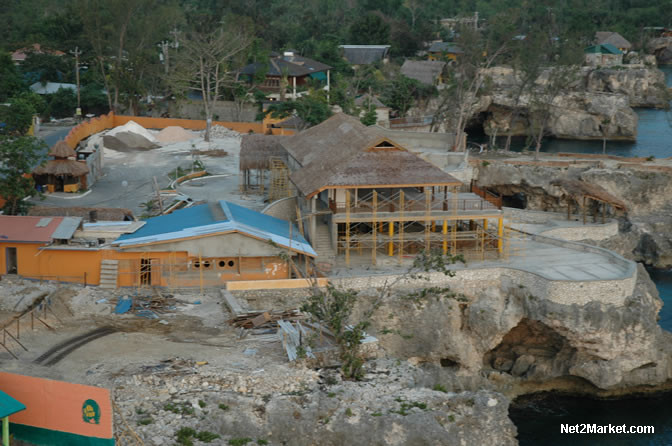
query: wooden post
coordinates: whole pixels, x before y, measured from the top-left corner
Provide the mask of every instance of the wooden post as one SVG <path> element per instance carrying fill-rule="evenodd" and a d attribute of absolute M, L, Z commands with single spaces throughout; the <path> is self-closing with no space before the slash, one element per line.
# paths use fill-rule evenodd
<path fill-rule="evenodd" d="M 345 233 L 346 253 L 346 266 L 350 266 L 350 191 L 346 189 L 345 191 L 346 205 L 346 222 L 345 226 L 346 235 Z"/>
<path fill-rule="evenodd" d="M 447 220 L 443 220 L 442 235 L 443 233 L 443 255 L 446 255 L 447 253 Z"/>
<path fill-rule="evenodd" d="M 425 188 L 425 200 L 426 204 L 425 213 L 425 250 L 428 254 L 430 250 L 430 224 L 431 224 L 429 220 L 431 215 L 431 192 L 429 188 Z"/>
<path fill-rule="evenodd" d="M 203 294 L 203 268 L 202 257 L 200 251 L 199 252 L 199 274 L 200 290 L 202 296 Z"/>
<path fill-rule="evenodd" d="M 503 251 L 503 217 L 499 217 L 498 222 L 498 252 L 501 254 Z"/>
<path fill-rule="evenodd" d="M 486 232 L 485 229 L 486 221 L 484 218 L 484 223 L 483 228 L 480 229 L 481 235 L 481 260 L 484 260 L 485 254 L 485 236 Z"/>
<path fill-rule="evenodd" d="M 377 191 L 375 190 L 373 191 L 372 206 L 373 204 L 372 213 L 373 226 L 372 239 L 373 243 L 372 252 L 372 263 L 375 267 L 376 263 L 376 259 L 377 237 Z"/>
<path fill-rule="evenodd" d="M 393 242 L 394 230 L 394 223 L 389 221 L 388 226 L 389 237 L 388 246 L 388 254 L 391 258 L 394 254 L 394 246 Z"/>
<path fill-rule="evenodd" d="M 400 191 L 399 206 L 399 211 L 400 215 L 399 222 L 399 244 L 398 255 L 399 263 L 403 262 L 402 261 L 403 253 L 403 245 L 404 223 L 403 219 L 404 209 L 404 194 L 403 190 Z"/>

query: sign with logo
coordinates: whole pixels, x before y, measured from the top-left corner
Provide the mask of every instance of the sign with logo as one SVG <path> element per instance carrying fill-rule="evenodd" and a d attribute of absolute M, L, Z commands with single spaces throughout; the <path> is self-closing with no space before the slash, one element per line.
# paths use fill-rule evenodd
<path fill-rule="evenodd" d="M 82 408 L 83 418 L 84 422 L 94 424 L 100 424 L 100 408 L 96 401 L 91 399 L 87 399 L 84 403 Z"/>

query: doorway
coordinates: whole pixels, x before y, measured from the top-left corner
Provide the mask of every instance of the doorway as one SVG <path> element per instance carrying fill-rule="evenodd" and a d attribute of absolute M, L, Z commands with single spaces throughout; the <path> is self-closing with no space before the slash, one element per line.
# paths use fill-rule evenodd
<path fill-rule="evenodd" d="M 151 259 L 147 259 L 143 258 L 140 264 L 140 285 L 151 285 Z"/>
<path fill-rule="evenodd" d="M 6 253 L 5 257 L 6 261 L 6 274 L 18 274 L 17 252 L 17 248 L 11 247 L 6 248 Z"/>

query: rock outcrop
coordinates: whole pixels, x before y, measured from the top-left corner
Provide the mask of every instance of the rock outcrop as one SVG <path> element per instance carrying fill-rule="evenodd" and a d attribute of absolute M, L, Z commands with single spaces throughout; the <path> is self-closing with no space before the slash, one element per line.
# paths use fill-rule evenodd
<path fill-rule="evenodd" d="M 509 67 L 495 67 L 488 69 L 486 74 L 491 93 L 483 97 L 474 108 L 474 118 L 483 119 L 483 128 L 488 135 L 508 136 L 530 135 L 538 125 L 533 118 L 534 108 L 538 108 L 540 103 L 549 103 L 550 118 L 546 124 L 545 133 L 559 138 L 580 139 L 635 140 L 637 135 L 637 116 L 631 107 L 655 107 L 664 108 L 668 106 L 668 95 L 665 85 L 664 74 L 654 66 L 649 67 L 642 64 L 605 68 L 580 67 L 567 82 L 567 86 L 559 95 L 550 95 L 544 91 L 551 77 L 550 70 L 544 71 L 533 85 L 525 88 L 518 94 L 522 81 L 520 75 Z"/>
<path fill-rule="evenodd" d="M 506 164 L 491 162 L 487 167 L 479 166 L 477 175 L 479 184 L 489 188 L 505 196 L 523 194 L 527 201 L 527 209 L 536 210 L 566 212 L 566 202 L 562 197 L 563 191 L 550 183 L 554 180 L 563 178 L 578 179 L 600 186 L 613 195 L 626 203 L 628 213 L 621 216 L 620 231 L 618 235 L 600 243 L 604 248 L 611 249 L 628 258 L 661 268 L 672 266 L 672 183 L 672 176 L 669 171 L 663 170 L 659 171 L 630 168 L 573 167 L 568 168 Z"/>
<path fill-rule="evenodd" d="M 538 390 L 560 388 L 567 391 L 615 392 L 626 391 L 635 387 L 661 386 L 672 378 L 672 348 L 668 347 L 671 334 L 661 330 L 657 323 L 657 314 L 663 304 L 644 267 L 640 266 L 632 293 L 619 304 L 609 300 L 607 296 L 591 295 L 591 301 L 585 305 L 551 300 L 523 285 L 512 275 L 503 274 L 490 280 L 480 280 L 481 289 L 468 281 L 451 282 L 451 290 L 465 294 L 462 301 L 429 297 L 421 308 L 405 299 L 387 302 L 375 313 L 374 328 L 390 334 L 379 335 L 381 346 L 389 355 L 406 358 L 419 364 L 426 364 L 435 381 L 451 388 L 489 388 L 510 395 Z M 411 338 L 393 334 L 414 333 Z M 392 318 L 388 315 L 404 315 Z"/>
<path fill-rule="evenodd" d="M 647 50 L 656 56 L 656 59 L 659 64 L 667 64 L 672 63 L 672 37 L 661 37 L 650 40 L 647 46 Z"/>

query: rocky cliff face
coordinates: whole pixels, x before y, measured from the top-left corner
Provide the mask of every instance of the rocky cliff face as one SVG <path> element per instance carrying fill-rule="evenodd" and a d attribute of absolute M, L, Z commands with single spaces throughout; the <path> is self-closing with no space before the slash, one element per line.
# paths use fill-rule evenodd
<path fill-rule="evenodd" d="M 667 267 L 672 265 L 672 195 L 672 175 L 666 171 L 651 171 L 621 168 L 602 168 L 580 167 L 563 168 L 538 166 L 515 165 L 492 162 L 486 167 L 480 166 L 477 175 L 479 184 L 492 189 L 505 196 L 511 196 L 518 193 L 524 194 L 527 200 L 527 208 L 535 210 L 566 212 L 566 204 L 562 198 L 563 190 L 550 184 L 553 180 L 563 178 L 579 179 L 601 186 L 613 195 L 625 202 L 628 214 L 621 215 L 620 233 L 611 239 L 601 242 L 601 246 L 611 249 L 628 258 L 658 267 Z"/>
<path fill-rule="evenodd" d="M 656 56 L 656 59 L 659 64 L 667 64 L 672 63 L 672 37 L 663 37 L 659 38 L 653 39 L 647 44 L 647 50 Z"/>
<path fill-rule="evenodd" d="M 492 90 L 478 105 L 476 112 L 486 117 L 483 126 L 487 134 L 508 135 L 528 135 L 534 126 L 530 115 L 531 105 L 536 101 L 550 100 L 551 116 L 546 129 L 546 133 L 559 138 L 578 139 L 634 140 L 637 135 L 637 116 L 631 107 L 667 107 L 668 103 L 664 74 L 655 67 L 639 65 L 595 69 L 587 67 L 580 68 L 566 90 L 554 97 L 545 99 L 540 93 L 548 82 L 549 72 L 544 72 L 531 87 L 524 89 L 520 97 L 516 97 L 521 78 L 512 68 L 496 67 L 486 70 Z"/>
<path fill-rule="evenodd" d="M 401 333 L 380 336 L 380 341 L 387 354 L 426 364 L 423 379 L 454 387 L 490 388 L 508 394 L 555 388 L 578 392 L 591 391 L 597 393 L 601 391 L 617 392 L 639 386 L 660 386 L 672 377 L 672 365 L 668 334 L 657 325 L 656 317 L 662 303 L 646 271 L 640 265 L 634 290 L 621 305 L 615 305 L 597 296 L 587 305 L 565 304 L 545 299 L 543 295 L 536 295 L 506 274 L 479 289 L 463 283 L 450 287 L 455 291 L 462 291 L 467 298 L 462 302 L 440 298 L 429 298 L 422 308 L 403 300 L 390 302 L 382 306 L 376 314 L 374 326 L 380 331 Z M 413 333 L 413 337 L 404 337 L 403 333 Z"/>

